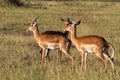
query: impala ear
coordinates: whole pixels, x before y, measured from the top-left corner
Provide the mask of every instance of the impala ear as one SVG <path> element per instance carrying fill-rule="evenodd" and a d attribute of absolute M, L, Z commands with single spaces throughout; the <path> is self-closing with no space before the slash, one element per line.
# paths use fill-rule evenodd
<path fill-rule="evenodd" d="M 79 21 L 75 24 L 78 25 L 82 22 L 80 21 Z"/>
<path fill-rule="evenodd" d="M 37 22 L 37 20 L 39 17 L 39 16 L 35 18 L 33 22 Z"/>
<path fill-rule="evenodd" d="M 68 18 L 67 17 L 67 21 L 70 23 L 68 24 L 72 24 L 71 20 Z"/>
<path fill-rule="evenodd" d="M 37 27 L 37 22 L 35 22 L 37 21 L 33 22 L 32 26 L 35 27 Z"/>
<path fill-rule="evenodd" d="M 69 18 L 66 19 L 68 20 L 66 21 L 71 22 Z"/>

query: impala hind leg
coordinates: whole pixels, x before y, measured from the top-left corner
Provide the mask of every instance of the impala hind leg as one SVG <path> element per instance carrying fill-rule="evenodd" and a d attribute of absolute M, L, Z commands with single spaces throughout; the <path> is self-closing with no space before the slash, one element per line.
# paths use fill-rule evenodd
<path fill-rule="evenodd" d="M 74 64 L 76 64 L 74 62 L 75 58 L 74 54 L 71 52 L 69 54 L 72 60 L 72 71 L 75 72 L 75 68 Z"/>
<path fill-rule="evenodd" d="M 107 54 L 103 53 L 103 54 L 107 61 L 109 60 L 112 66 L 113 72 L 115 70 L 114 67 L 114 66 L 113 62 Z"/>
<path fill-rule="evenodd" d="M 112 61 L 108 56 L 107 54 L 103 53 L 97 53 L 96 55 L 104 61 L 105 65 L 105 72 L 107 68 L 107 62 L 110 61 L 114 72 L 114 66 Z"/>
<path fill-rule="evenodd" d="M 97 52 L 96 55 L 97 56 L 104 61 L 105 69 L 104 69 L 106 72 L 107 65 L 107 61 L 104 56 L 101 52 Z"/>
<path fill-rule="evenodd" d="M 71 58 L 72 62 L 72 70 L 74 70 L 74 56 L 72 52 L 68 53 L 68 51 L 63 49 L 62 48 L 62 52 L 66 54 L 67 56 Z"/>
<path fill-rule="evenodd" d="M 57 63 L 60 63 L 61 62 L 62 52 L 60 49 L 58 49 L 57 60 L 58 58 Z"/>
<path fill-rule="evenodd" d="M 115 70 L 113 62 L 114 61 L 113 58 L 109 58 L 111 57 L 109 54 L 108 50 L 104 51 L 106 52 L 103 52 L 104 57 L 108 60 L 107 61 L 109 60 L 112 66 L 113 72 Z"/>
<path fill-rule="evenodd" d="M 68 55 L 71 59 L 72 61 L 72 71 L 76 72 L 75 71 L 75 67 L 74 65 L 75 63 L 74 62 L 75 58 L 74 54 L 71 52 L 69 52 Z"/>

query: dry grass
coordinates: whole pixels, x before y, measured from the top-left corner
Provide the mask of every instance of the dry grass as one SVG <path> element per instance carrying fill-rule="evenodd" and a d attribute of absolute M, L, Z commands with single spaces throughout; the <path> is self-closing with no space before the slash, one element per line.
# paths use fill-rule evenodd
<path fill-rule="evenodd" d="M 119 61 L 120 53 L 119 55 L 120 50 L 119 46 L 120 42 L 120 26 L 119 28 L 120 22 L 120 3 L 118 2 L 104 2 L 92 1 L 94 2 L 88 1 L 62 1 L 52 2 L 51 0 L 50 4 L 47 0 L 47 2 L 42 1 L 44 2 L 40 2 L 40 4 L 45 4 L 39 7 L 39 5 L 35 6 L 35 5 L 28 7 L 30 6 L 23 8 L 0 8 L 0 16 L 1 14 L 0 23 L 0 79 L 3 80 L 48 80 L 46 79 L 53 80 L 119 80 L 120 78 L 120 59 Z M 77 36 L 81 36 L 94 34 L 99 35 L 105 37 L 106 40 L 110 42 L 114 45 L 116 49 L 115 60 L 114 65 L 115 63 L 116 72 L 112 72 L 112 69 L 110 63 L 106 73 L 105 71 L 104 73 L 104 65 L 102 61 L 93 54 L 89 54 L 88 57 L 87 67 L 87 71 L 81 71 L 79 70 L 80 62 L 81 56 L 80 58 L 80 53 L 74 48 L 72 48 L 72 50 L 76 56 L 75 61 L 75 65 L 76 69 L 74 74 L 72 74 L 71 67 L 70 65 L 71 61 L 67 56 L 63 55 L 61 64 L 57 64 L 56 53 L 56 51 L 52 51 L 50 52 L 51 62 L 46 65 L 42 67 L 40 67 L 40 57 L 39 48 L 33 37 L 32 33 L 29 33 L 24 30 L 29 26 L 33 19 L 38 16 L 40 16 L 39 21 L 38 19 L 40 33 L 49 30 L 56 30 L 63 31 L 63 27 L 64 25 L 65 24 L 60 21 L 61 16 L 63 18 L 70 18 L 77 21 L 77 20 L 81 20 L 81 24 L 77 27 Z"/>

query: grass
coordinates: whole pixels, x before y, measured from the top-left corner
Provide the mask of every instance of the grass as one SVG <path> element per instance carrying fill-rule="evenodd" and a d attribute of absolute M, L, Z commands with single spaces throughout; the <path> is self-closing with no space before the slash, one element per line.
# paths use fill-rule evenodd
<path fill-rule="evenodd" d="M 120 2 L 116 2 L 84 1 L 39 1 L 35 1 L 34 4 L 32 2 L 30 6 L 19 8 L 11 7 L 13 8 L 1 8 L 0 6 L 0 16 L 1 14 L 0 21 L 0 79 L 3 80 L 48 80 L 46 79 L 53 80 L 119 80 L 120 76 L 120 59 L 119 61 L 120 53 L 119 55 L 120 50 L 119 46 L 120 42 L 120 26 L 119 28 L 120 22 L 119 24 L 120 18 Z M 38 20 L 39 25 L 39 29 L 41 33 L 48 30 L 52 30 L 63 31 L 63 27 L 64 25 L 65 24 L 60 21 L 61 16 L 63 18 L 70 18 L 77 21 L 77 20 L 81 20 L 81 24 L 77 27 L 77 36 L 82 36 L 94 34 L 99 35 L 105 37 L 106 40 L 112 43 L 115 47 L 116 48 L 115 61 L 114 63 L 115 65 L 116 72 L 112 72 L 111 64 L 109 64 L 107 71 L 108 72 L 104 72 L 104 66 L 103 61 L 102 61 L 97 57 L 93 54 L 89 54 L 88 57 L 87 67 L 87 71 L 81 71 L 79 70 L 80 62 L 81 57 L 79 52 L 74 48 L 71 49 L 74 53 L 76 58 L 75 59 L 75 65 L 76 69 L 74 74 L 72 74 L 71 67 L 71 61 L 67 56 L 63 54 L 62 60 L 62 64 L 57 64 L 56 51 L 52 50 L 50 53 L 51 62 L 47 64 L 42 67 L 40 65 L 40 57 L 39 48 L 33 37 L 32 33 L 28 32 L 26 32 L 26 28 L 28 28 L 33 19 L 38 16 L 41 16 Z"/>

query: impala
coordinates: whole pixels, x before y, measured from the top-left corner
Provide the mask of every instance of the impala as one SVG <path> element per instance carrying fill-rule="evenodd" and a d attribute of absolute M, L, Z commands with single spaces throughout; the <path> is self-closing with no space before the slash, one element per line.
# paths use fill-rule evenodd
<path fill-rule="evenodd" d="M 73 56 L 72 52 L 70 52 L 69 40 L 66 38 L 60 35 L 56 34 L 51 34 L 53 35 L 47 34 L 40 34 L 38 29 L 37 20 L 36 18 L 32 23 L 28 29 L 28 30 L 33 32 L 34 37 L 38 44 L 42 49 L 42 64 L 43 62 L 45 57 L 46 57 L 48 50 L 49 49 L 59 49 L 64 53 L 71 58 L 72 62 L 72 66 L 74 66 L 74 54 Z"/>
<path fill-rule="evenodd" d="M 57 35 L 64 36 L 62 37 L 68 38 L 68 36 L 69 32 L 67 31 L 62 32 L 60 31 L 46 31 L 41 34 L 43 35 L 47 35 L 45 34 L 50 35 Z M 60 50 L 58 48 L 58 52 L 57 59 L 58 57 L 58 62 L 61 62 L 61 57 L 62 55 Z M 61 18 L 61 22 L 62 20 L 65 24 L 66 27 L 69 23 L 68 24 L 69 18 L 66 20 Z M 47 57 L 50 62 L 49 53 L 50 49 L 48 49 L 46 57 L 47 60 Z M 71 43 L 72 44 L 70 39 L 68 39 L 69 43 L 69 47 L 71 47 Z M 42 49 L 40 52 L 42 56 Z M 37 20 L 38 16 L 37 18 L 34 20 Z"/>
<path fill-rule="evenodd" d="M 100 36 L 94 35 L 79 37 L 76 36 L 76 29 L 77 25 L 79 25 L 81 21 L 78 21 L 76 24 L 75 21 L 70 21 L 69 19 L 69 25 L 63 30 L 69 31 L 71 35 L 70 35 L 72 43 L 74 44 L 78 51 L 80 51 L 82 56 L 80 57 L 82 57 L 81 62 L 81 70 L 82 70 L 84 66 L 85 71 L 86 70 L 86 66 L 87 56 L 88 53 L 93 53 L 97 55 L 95 56 L 97 56 L 103 60 L 105 64 L 105 71 L 107 67 L 107 63 L 109 60 L 112 66 L 113 71 L 114 71 L 114 67 L 113 60 L 115 49 L 113 45 L 107 42 L 104 38 Z M 113 52 L 111 57 L 109 56 L 108 51 L 109 47 L 111 47 Z"/>

